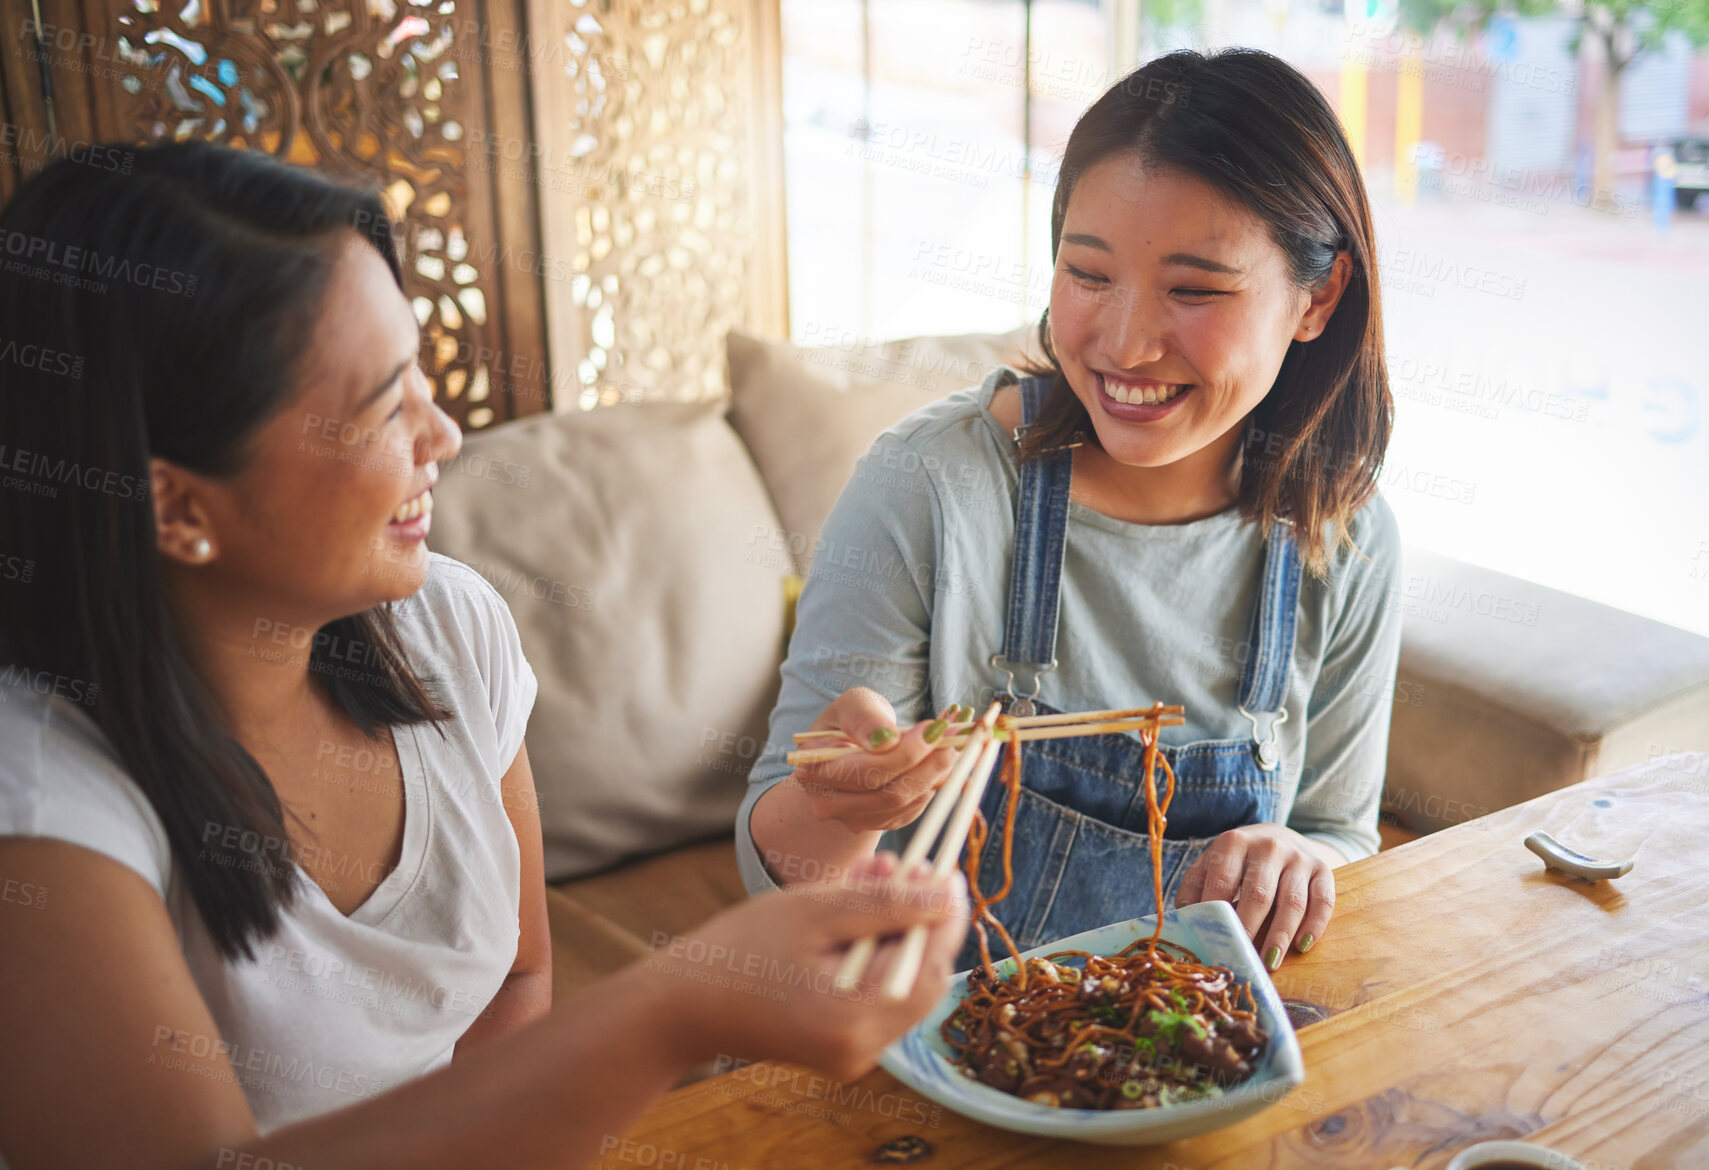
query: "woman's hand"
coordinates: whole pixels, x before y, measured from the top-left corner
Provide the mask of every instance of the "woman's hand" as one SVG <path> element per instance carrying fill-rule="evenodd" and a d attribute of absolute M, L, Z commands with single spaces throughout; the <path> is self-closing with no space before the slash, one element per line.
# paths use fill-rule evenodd
<path fill-rule="evenodd" d="M 657 997 L 671 1021 L 668 1029 L 691 1062 L 730 1057 L 778 1059 L 817 1067 L 840 1081 L 854 1080 L 872 1069 L 883 1049 L 919 1019 L 943 996 L 969 923 L 965 884 L 960 874 L 908 883 L 895 882 L 896 855 L 882 852 L 857 864 L 843 881 L 801 885 L 760 897 L 719 914 L 690 935 L 658 945 L 640 969 L 659 984 Z M 895 960 L 902 932 L 918 922 L 929 928 L 926 952 L 910 995 L 901 1001 L 884 1000 L 878 990 Z M 834 981 L 848 949 L 858 938 L 885 935 L 861 981 L 848 991 L 838 991 Z"/>
<path fill-rule="evenodd" d="M 1177 893 L 1178 908 L 1204 901 L 1234 901 L 1242 925 L 1255 942 L 1268 969 L 1276 971 L 1292 943 L 1303 954 L 1321 938 L 1329 922 L 1335 902 L 1335 887 L 1330 850 L 1285 826 L 1263 822 L 1223 832 L 1187 869 Z"/>
<path fill-rule="evenodd" d="M 893 707 L 884 697 L 865 687 L 848 690 L 832 702 L 815 722 L 812 730 L 838 730 L 866 749 L 830 762 L 797 766 L 791 779 L 806 794 L 812 814 L 821 821 L 835 821 L 855 833 L 897 829 L 917 820 L 950 770 L 956 755 L 954 748 L 940 745 L 948 722 L 944 719 L 930 721 L 898 735 Z"/>

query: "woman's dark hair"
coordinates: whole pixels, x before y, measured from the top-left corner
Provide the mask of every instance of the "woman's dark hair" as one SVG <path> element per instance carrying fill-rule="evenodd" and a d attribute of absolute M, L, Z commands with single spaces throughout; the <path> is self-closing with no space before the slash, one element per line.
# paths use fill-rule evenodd
<path fill-rule="evenodd" d="M 353 229 L 373 244 L 402 283 L 388 216 L 378 197 L 257 154 L 198 142 L 145 148 L 99 147 L 53 163 L 19 189 L 0 219 L 0 553 L 28 571 L 0 572 L 0 670 L 52 681 L 55 692 L 87 703 L 89 713 L 161 819 L 183 880 L 223 957 L 250 957 L 297 894 L 280 800 L 264 770 L 229 732 L 215 698 L 193 667 L 165 584 L 149 487 L 151 455 L 209 476 L 228 476 L 245 466 L 250 438 L 291 399 L 343 235 Z M 311 678 L 334 705 L 370 736 L 389 725 L 443 720 L 450 714 L 407 661 L 389 605 L 329 622 L 310 644 Z M 372 646 L 361 673 L 333 666 L 331 647 Z"/>
<path fill-rule="evenodd" d="M 1338 250 L 1350 253 L 1351 277 L 1321 337 L 1291 344 L 1269 393 L 1247 418 L 1238 504 L 1243 517 L 1266 524 L 1278 518 L 1292 522 L 1306 564 L 1320 576 L 1328 566 L 1327 529 L 1337 545 L 1349 539 L 1348 522 L 1373 494 L 1391 430 L 1392 406 L 1384 357 L 1374 238 L 1368 202 L 1355 159 L 1332 109 L 1309 80 L 1279 58 L 1255 49 L 1229 49 L 1207 55 L 1185 49 L 1153 59 L 1110 88 L 1080 117 L 1066 145 L 1053 205 L 1051 239 L 1054 260 L 1074 184 L 1093 166 L 1115 154 L 1134 153 L 1148 166 L 1197 176 L 1262 221 L 1286 258 L 1293 283 L 1314 290 L 1328 278 Z M 1048 336 L 1048 308 L 1037 330 L 1048 363 L 1028 372 L 1055 377 L 1045 403 L 1022 443 L 1023 460 L 1076 441 L 1098 443 L 1085 408 L 1069 387 Z"/>

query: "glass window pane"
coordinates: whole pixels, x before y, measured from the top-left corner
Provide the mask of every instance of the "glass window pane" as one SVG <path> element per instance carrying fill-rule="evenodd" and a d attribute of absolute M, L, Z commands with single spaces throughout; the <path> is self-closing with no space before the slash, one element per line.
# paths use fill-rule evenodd
<path fill-rule="evenodd" d="M 1675 34 L 1612 76 L 1595 35 L 1574 49 L 1571 17 L 1495 18 L 1484 30 L 1399 32 L 1392 0 L 1031 0 L 783 0 L 791 308 L 797 340 L 1005 329 L 1035 319 L 1049 298 L 1049 213 L 1059 151 L 1078 116 L 1112 79 L 1110 60 L 1145 60 L 1176 47 L 1243 45 L 1271 50 L 1308 74 L 1339 112 L 1360 160 L 1373 207 L 1396 428 L 1381 483 L 1408 541 L 1709 634 L 1709 386 L 1699 322 L 1709 301 L 1709 56 Z M 1116 13 L 1142 14 L 1133 44 L 1110 44 Z"/>

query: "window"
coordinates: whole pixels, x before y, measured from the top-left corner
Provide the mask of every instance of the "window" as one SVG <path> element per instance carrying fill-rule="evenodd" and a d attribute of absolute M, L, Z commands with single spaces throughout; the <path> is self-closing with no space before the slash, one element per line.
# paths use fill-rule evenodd
<path fill-rule="evenodd" d="M 1619 72 L 1608 194 L 1594 196 L 1598 94 L 1607 71 L 1594 36 L 1575 54 L 1570 15 L 1499 20 L 1463 41 L 1444 31 L 1409 37 L 1376 0 L 1350 14 L 1320 0 L 1031 0 L 783 0 L 791 326 L 802 344 L 1013 328 L 1036 319 L 1049 300 L 1049 210 L 1060 149 L 1080 112 L 1127 67 L 1175 46 L 1253 45 L 1279 54 L 1311 76 L 1336 106 L 1360 154 L 1376 220 L 1396 428 L 1382 480 L 1408 542 L 1709 634 L 1709 377 L 1700 331 L 1709 296 L 1709 193 L 1709 170 L 1694 139 L 1709 139 L 1709 57 L 1675 35 Z"/>

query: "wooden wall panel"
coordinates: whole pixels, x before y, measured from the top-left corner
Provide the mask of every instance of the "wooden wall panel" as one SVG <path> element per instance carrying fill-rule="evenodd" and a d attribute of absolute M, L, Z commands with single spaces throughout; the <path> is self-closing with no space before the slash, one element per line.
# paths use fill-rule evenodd
<path fill-rule="evenodd" d="M 535 185 L 504 182 L 487 163 L 490 145 L 499 134 L 526 139 L 531 133 L 526 93 L 498 31 L 520 26 L 522 0 L 42 0 L 41 32 L 49 43 L 58 137 L 50 141 L 37 67 L 29 0 L 1 0 L 7 22 L 2 73 L 8 132 L 28 145 L 0 163 L 0 181 L 10 185 L 54 155 L 91 141 L 146 142 L 200 138 L 260 151 L 383 190 L 393 215 L 410 295 L 423 329 L 423 364 L 440 402 L 467 430 L 550 408 Z"/>
<path fill-rule="evenodd" d="M 783 194 L 780 21 L 778 0 L 614 0 L 572 6 L 557 0 L 528 0 L 538 181 L 542 192 L 542 244 L 548 270 L 546 297 L 557 409 L 585 409 L 631 401 L 711 399 L 727 393 L 723 338 L 732 325 L 776 336 L 788 335 Z"/>

